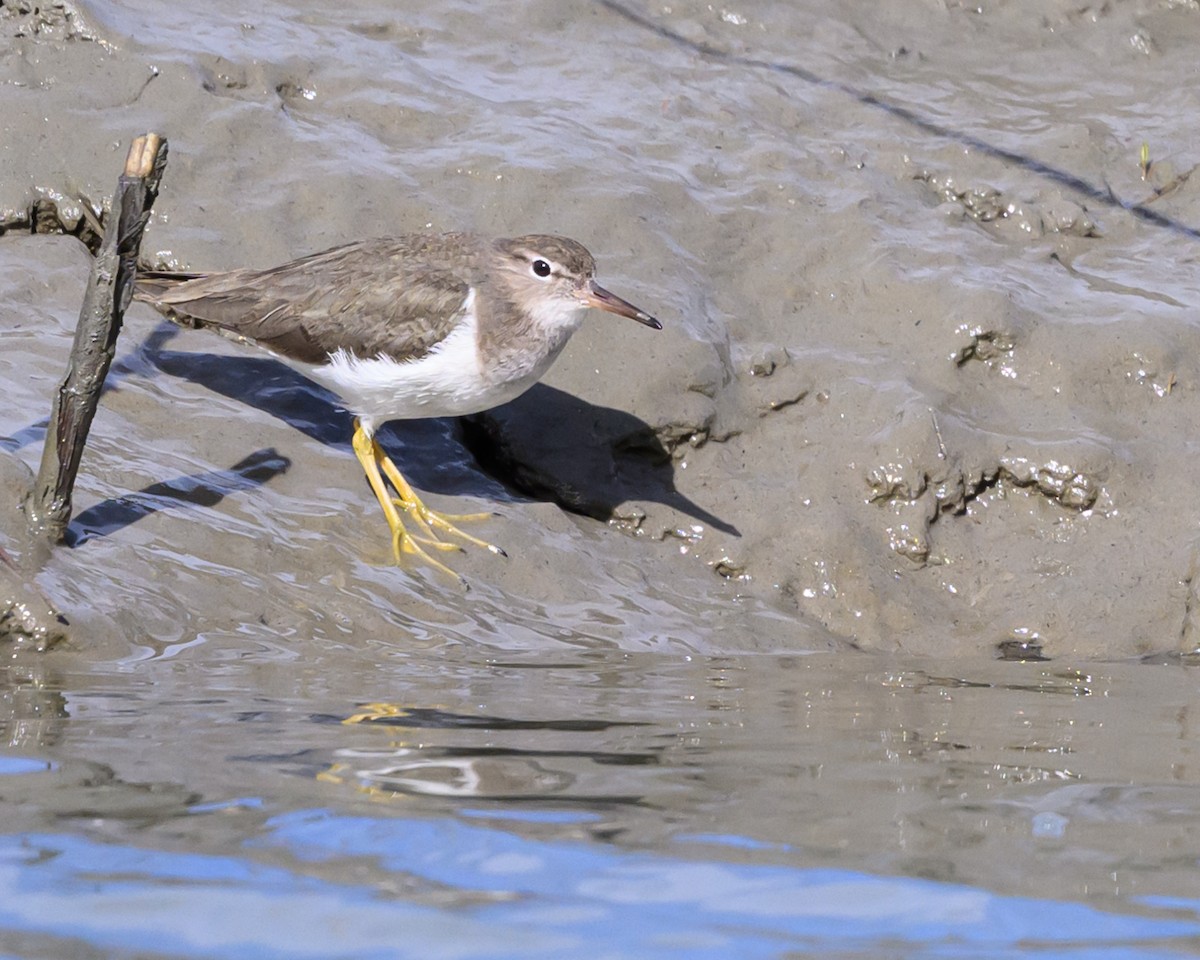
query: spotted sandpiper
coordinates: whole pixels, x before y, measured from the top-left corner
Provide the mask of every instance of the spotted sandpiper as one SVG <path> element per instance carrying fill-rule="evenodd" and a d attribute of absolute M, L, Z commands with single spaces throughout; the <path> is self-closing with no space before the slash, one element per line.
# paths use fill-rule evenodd
<path fill-rule="evenodd" d="M 356 419 L 352 446 L 389 524 L 395 560 L 409 553 L 452 575 L 448 567 L 428 554 L 421 544 L 435 550 L 460 549 L 438 532 L 503 554 L 502 550 L 460 530 L 455 522 L 482 519 L 489 514 L 442 515 L 426 507 L 374 438 L 384 421 L 471 414 L 498 406 L 521 395 L 544 375 L 592 306 L 661 330 L 657 319 L 595 283 L 593 255 L 575 240 L 543 234 L 491 241 L 466 233 L 437 235 L 414 234 L 346 244 L 269 269 L 207 273 L 144 272 L 138 277 L 135 296 L 182 325 L 209 329 L 262 348 L 337 395 Z M 416 532 L 406 530 L 399 511 L 410 516 Z"/>

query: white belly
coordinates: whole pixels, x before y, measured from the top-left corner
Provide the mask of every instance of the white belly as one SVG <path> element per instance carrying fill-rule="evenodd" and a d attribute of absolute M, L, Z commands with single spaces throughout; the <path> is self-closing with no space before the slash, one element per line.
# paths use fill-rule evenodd
<path fill-rule="evenodd" d="M 338 395 L 351 413 L 360 418 L 369 431 L 387 420 L 465 415 L 483 411 L 517 398 L 542 377 L 565 344 L 567 336 L 559 343 L 549 343 L 519 364 L 485 364 L 480 355 L 471 294 L 461 319 L 450 335 L 419 359 L 399 361 L 384 357 L 360 358 L 340 348 L 325 364 L 292 364 L 300 371 Z"/>

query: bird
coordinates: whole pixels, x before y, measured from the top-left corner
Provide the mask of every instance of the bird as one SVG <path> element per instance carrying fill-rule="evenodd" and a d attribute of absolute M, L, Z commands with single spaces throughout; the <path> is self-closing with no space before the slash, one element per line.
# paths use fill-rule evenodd
<path fill-rule="evenodd" d="M 655 317 L 595 283 L 596 260 L 582 244 L 566 237 L 542 234 L 493 239 L 467 233 L 403 235 L 350 242 L 275 267 L 206 273 L 140 270 L 133 295 L 179 325 L 210 330 L 263 350 L 336 395 L 355 421 L 351 445 L 388 523 L 394 562 L 411 555 L 454 577 L 454 571 L 427 551 L 462 550 L 459 540 L 507 557 L 503 550 L 461 530 L 457 524 L 486 518 L 490 514 L 442 515 L 426 506 L 376 440 L 377 429 L 388 421 L 466 415 L 494 408 L 520 396 L 544 375 L 593 307 L 659 330 L 663 327 Z M 400 513 L 408 517 L 414 529 L 407 529 Z"/>

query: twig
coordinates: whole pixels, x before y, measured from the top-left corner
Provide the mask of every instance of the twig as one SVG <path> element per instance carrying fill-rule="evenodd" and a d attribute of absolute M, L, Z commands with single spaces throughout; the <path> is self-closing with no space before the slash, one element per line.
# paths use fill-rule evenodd
<path fill-rule="evenodd" d="M 166 164 L 167 141 L 152 132 L 133 140 L 106 225 L 103 243 L 93 263 L 67 370 L 55 399 L 38 475 L 25 507 L 32 530 L 52 541 L 63 541 L 70 518 L 73 487 L 105 378 L 112 361 L 125 309 L 132 298 L 141 239 Z"/>

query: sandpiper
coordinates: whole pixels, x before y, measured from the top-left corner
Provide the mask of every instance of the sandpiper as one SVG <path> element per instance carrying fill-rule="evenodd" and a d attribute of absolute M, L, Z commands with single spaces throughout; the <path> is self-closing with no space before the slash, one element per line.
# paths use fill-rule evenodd
<path fill-rule="evenodd" d="M 580 243 L 560 236 L 536 235 L 490 240 L 464 233 L 437 235 L 416 234 L 349 243 L 269 269 L 207 273 L 144 272 L 138 277 L 135 295 L 181 325 L 208 329 L 261 348 L 338 395 L 355 420 L 352 446 L 388 522 L 395 561 L 410 553 L 453 576 L 453 572 L 422 548 L 460 549 L 437 534 L 449 535 L 500 554 L 504 551 L 460 530 L 455 522 L 482 519 L 489 514 L 441 515 L 426 507 L 374 438 L 379 425 L 391 420 L 462 415 L 486 410 L 517 398 L 544 375 L 592 306 L 661 330 L 658 320 L 595 283 L 595 259 Z M 411 517 L 417 532 L 406 530 L 399 510 Z"/>

